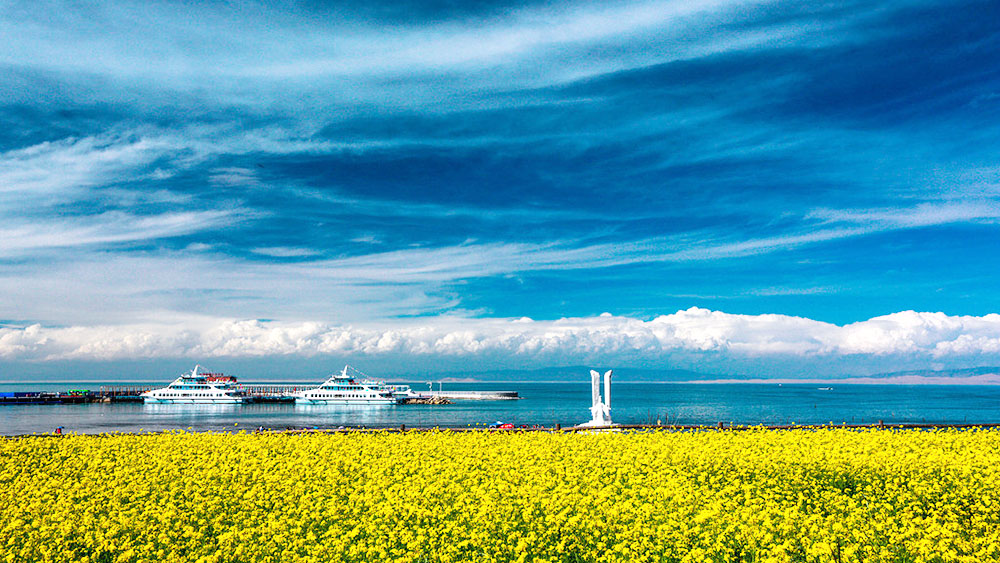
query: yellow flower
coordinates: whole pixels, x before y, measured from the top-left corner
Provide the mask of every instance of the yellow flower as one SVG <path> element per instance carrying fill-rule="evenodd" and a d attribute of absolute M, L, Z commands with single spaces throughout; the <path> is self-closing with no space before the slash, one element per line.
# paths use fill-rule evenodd
<path fill-rule="evenodd" d="M 41 437 L 0 440 L 0 561 L 260 562 L 333 561 L 764 561 L 991 561 L 1000 558 L 1000 432 L 993 430 L 947 431 L 848 430 L 829 427 L 821 429 L 585 434 L 450 432 L 315 434 L 245 434 L 173 432 L 161 434 Z"/>

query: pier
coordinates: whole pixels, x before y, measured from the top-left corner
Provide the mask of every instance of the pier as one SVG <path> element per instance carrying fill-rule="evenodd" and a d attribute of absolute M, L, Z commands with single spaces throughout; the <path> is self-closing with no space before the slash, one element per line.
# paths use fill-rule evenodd
<path fill-rule="evenodd" d="M 33 404 L 69 404 L 94 402 L 93 394 L 89 393 L 51 392 L 2 392 L 0 395 L 0 405 Z"/>
<path fill-rule="evenodd" d="M 142 399 L 140 395 L 144 392 L 154 389 L 156 387 L 148 386 L 133 386 L 127 385 L 125 386 L 102 386 L 96 394 L 97 401 L 108 402 L 141 402 Z"/>
<path fill-rule="evenodd" d="M 439 391 L 430 393 L 430 395 L 452 400 L 514 400 L 519 399 L 518 392 L 514 391 Z"/>

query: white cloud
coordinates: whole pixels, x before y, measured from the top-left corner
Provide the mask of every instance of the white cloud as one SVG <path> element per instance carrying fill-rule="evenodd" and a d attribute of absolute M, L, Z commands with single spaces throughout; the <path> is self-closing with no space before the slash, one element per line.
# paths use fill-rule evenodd
<path fill-rule="evenodd" d="M 41 221 L 12 220 L 0 227 L 0 255 L 13 255 L 45 248 L 60 248 L 153 239 L 177 236 L 214 228 L 239 220 L 241 215 L 249 216 L 250 212 L 243 210 L 182 212 L 140 216 L 119 212 L 106 212 L 101 214 L 68 218 L 57 218 Z"/>
<path fill-rule="evenodd" d="M 239 167 L 223 167 L 214 169 L 209 176 L 209 181 L 214 184 L 224 186 L 260 187 L 261 185 L 256 171 L 251 169 Z"/>
<path fill-rule="evenodd" d="M 39 200 L 54 195 L 59 201 L 69 193 L 80 192 L 89 188 L 112 185 L 116 182 L 147 178 L 170 178 L 175 170 L 183 170 L 214 156 L 265 152 L 274 154 L 330 152 L 357 147 L 352 145 L 310 140 L 300 132 L 278 127 L 267 127 L 249 130 L 238 125 L 220 126 L 194 125 L 176 129 L 163 129 L 152 127 L 117 129 L 91 136 L 45 142 L 0 153 L 0 196 L 20 198 L 29 197 Z M 256 182 L 256 171 L 231 166 L 213 170 L 210 180 L 231 185 Z M 169 169 L 157 168 L 144 174 L 144 169 L 160 160 L 169 160 Z M 162 200 L 164 192 L 153 192 L 154 201 Z"/>
<path fill-rule="evenodd" d="M 151 136 L 138 131 L 127 133 L 113 133 L 81 138 L 68 138 L 51 142 L 45 142 L 27 147 L 0 153 L 0 196 L 6 199 L 13 193 L 18 198 L 30 197 L 39 200 L 46 198 L 53 194 L 61 195 L 66 191 L 76 191 L 115 181 L 124 172 L 147 166 L 166 153 L 177 149 L 175 142 L 160 136 Z"/>
<path fill-rule="evenodd" d="M 795 43 L 815 47 L 842 40 L 850 34 L 833 32 L 878 10 L 857 7 L 847 16 L 833 12 L 822 22 L 768 19 L 770 1 L 697 0 L 635 0 L 615 3 L 575 2 L 510 10 L 488 17 L 388 23 L 342 12 L 333 17 L 315 14 L 301 6 L 249 5 L 241 10 L 223 6 L 200 6 L 194 18 L 190 8 L 158 3 L 108 3 L 83 12 L 57 2 L 20 7 L 0 16 L 0 36 L 12 38 L 0 54 L 0 63 L 67 76 L 102 76 L 116 84 L 153 85 L 176 91 L 201 91 L 207 83 L 237 99 L 269 97 L 277 103 L 291 105 L 287 88 L 314 85 L 333 98 L 406 105 L 440 101 L 442 95 L 464 91 L 470 86 L 488 91 L 530 88 L 569 81 L 588 76 L 743 49 L 786 47 Z M 432 89 L 425 88 L 427 75 L 439 78 Z M 66 55 L 86 51 L 87 57 Z"/>
<path fill-rule="evenodd" d="M 809 232 L 731 242 L 706 232 L 617 243 L 572 240 L 543 243 L 472 243 L 430 248 L 407 248 L 332 259 L 322 258 L 320 250 L 296 246 L 257 247 L 250 250 L 261 257 L 300 258 L 294 261 L 268 262 L 229 256 L 199 240 L 184 250 L 126 253 L 81 245 L 150 239 L 193 233 L 254 216 L 252 211 L 233 209 L 226 211 L 177 212 L 145 217 L 115 212 L 79 218 L 52 218 L 35 226 L 16 219 L 0 228 L 0 256 L 37 256 L 44 259 L 12 263 L 0 271 L 0 291 L 10 299 L 0 302 L 0 317 L 55 323 L 116 323 L 131 317 L 155 318 L 161 311 L 205 314 L 229 318 L 243 316 L 292 319 L 329 318 L 347 322 L 412 315 L 441 314 L 462 306 L 456 284 L 469 279 L 516 275 L 528 272 L 590 270 L 640 263 L 713 261 L 775 252 L 883 230 L 909 228 L 895 223 L 851 225 L 843 223 Z M 72 252 L 51 249 L 73 246 Z M 778 289 L 762 295 L 783 294 Z"/>
<path fill-rule="evenodd" d="M 317 255 L 318 251 L 304 248 L 288 247 L 260 247 L 251 249 L 253 253 L 265 256 L 283 258 L 304 257 Z"/>
<path fill-rule="evenodd" d="M 733 5 L 727 0 L 701 1 L 696 2 L 626 2 L 613 5 L 577 5 L 570 8 L 521 10 L 495 23 L 474 25 L 447 23 L 419 28 L 393 28 L 390 33 L 369 29 L 363 34 L 343 34 L 335 40 L 320 37 L 308 53 L 291 53 L 283 60 L 272 59 L 266 65 L 243 67 L 242 72 L 255 77 L 307 77 L 431 72 L 476 66 L 505 66 L 531 54 L 559 47 L 577 49 L 586 44 L 611 40 L 619 44 L 625 37 L 633 41 L 652 30 L 660 40 L 665 35 L 675 35 L 686 17 L 719 11 Z M 722 45 L 675 40 L 672 50 L 660 50 L 657 56 L 647 51 L 641 64 L 648 64 L 649 59 L 670 60 L 734 47 L 739 41 L 730 36 Z M 616 66 L 620 68 L 622 61 L 620 55 Z"/>
<path fill-rule="evenodd" d="M 915 228 L 961 222 L 978 222 L 985 221 L 994 222 L 1000 218 L 1000 203 L 994 199 L 982 198 L 978 201 L 956 202 L 928 202 L 908 207 L 861 209 L 817 209 L 807 214 L 806 219 L 817 218 L 830 223 L 842 222 L 855 224 L 878 225 L 884 228 Z"/>
<path fill-rule="evenodd" d="M 339 325 L 320 322 L 292 322 L 195 318 L 172 322 L 100 326 L 0 328 L 0 357 L 8 360 L 107 359 L 188 357 L 192 358 L 337 355 L 359 354 L 434 357 L 514 357 L 563 363 L 597 361 L 605 364 L 630 359 L 656 363 L 678 352 L 733 359 L 794 358 L 819 361 L 844 357 L 897 357 L 921 360 L 945 361 L 994 354 L 1000 349 L 1000 314 L 975 317 L 905 311 L 842 326 L 799 317 L 772 314 L 742 315 L 693 308 L 648 320 L 606 315 L 545 321 L 499 318 L 476 319 L 460 318 L 411 319 L 373 325 Z"/>

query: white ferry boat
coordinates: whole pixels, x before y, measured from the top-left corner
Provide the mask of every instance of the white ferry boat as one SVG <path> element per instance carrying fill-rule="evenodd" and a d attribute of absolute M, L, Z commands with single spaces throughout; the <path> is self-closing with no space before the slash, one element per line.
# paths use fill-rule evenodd
<path fill-rule="evenodd" d="M 178 403 L 183 404 L 235 404 L 247 402 L 248 398 L 244 392 L 236 387 L 236 378 L 224 376 L 219 373 L 200 372 L 201 367 L 197 364 L 191 372 L 180 376 L 166 387 L 145 392 L 141 394 L 146 404 Z"/>
<path fill-rule="evenodd" d="M 359 372 L 349 366 L 345 366 L 341 373 L 333 375 L 326 381 L 318 387 L 299 391 L 291 394 L 297 404 L 337 404 L 360 405 L 378 405 L 397 404 L 402 400 L 395 395 L 393 388 L 380 381 L 366 378 Z M 350 374 L 349 370 L 355 372 L 360 378 Z"/>

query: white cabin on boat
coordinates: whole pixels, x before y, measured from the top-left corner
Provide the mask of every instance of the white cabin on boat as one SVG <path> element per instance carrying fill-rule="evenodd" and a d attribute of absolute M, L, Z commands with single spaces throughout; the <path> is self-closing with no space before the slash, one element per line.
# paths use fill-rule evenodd
<path fill-rule="evenodd" d="M 247 402 L 248 398 L 244 392 L 236 387 L 236 377 L 228 377 L 218 373 L 200 372 L 201 366 L 197 365 L 190 373 L 183 374 L 166 387 L 145 392 L 140 395 L 146 404 L 237 404 Z"/>

